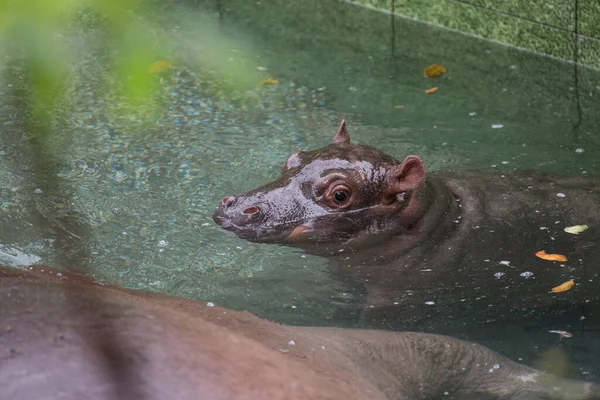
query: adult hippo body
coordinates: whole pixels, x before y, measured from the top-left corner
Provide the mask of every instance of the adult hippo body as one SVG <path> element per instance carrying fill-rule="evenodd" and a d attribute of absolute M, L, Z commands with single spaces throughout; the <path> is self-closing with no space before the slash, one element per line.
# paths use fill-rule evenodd
<path fill-rule="evenodd" d="M 177 400 L 296 399 L 300 400 L 341 399 L 522 399 L 600 399 L 600 387 L 591 383 L 559 378 L 515 363 L 481 346 L 444 336 L 425 334 L 327 328 L 287 327 L 262 320 L 246 312 L 236 312 L 201 302 L 98 285 L 80 276 L 53 271 L 46 267 L 35 267 L 25 271 L 0 266 L 0 397 L 4 400 Z"/>
<path fill-rule="evenodd" d="M 213 218 L 223 227 L 250 241 L 282 243 L 307 249 L 311 253 L 328 257 L 339 274 L 365 287 L 367 296 L 363 304 L 368 313 L 362 313 L 363 326 L 426 330 L 456 334 L 459 325 L 471 327 L 498 319 L 519 318 L 545 307 L 553 313 L 576 312 L 578 321 L 600 297 L 597 289 L 600 234 L 600 182 L 596 179 L 551 176 L 540 172 L 501 175 L 468 171 L 427 173 L 420 159 L 411 155 L 401 162 L 370 146 L 352 144 L 343 121 L 332 144 L 319 150 L 295 153 L 289 158 L 279 179 L 249 192 L 224 198 Z M 537 258 L 534 254 L 540 250 L 567 255 L 568 262 L 554 262 Z M 563 228 L 586 223 L 590 229 L 578 235 L 566 233 Z M 574 289 L 552 294 L 550 289 L 572 279 Z"/>

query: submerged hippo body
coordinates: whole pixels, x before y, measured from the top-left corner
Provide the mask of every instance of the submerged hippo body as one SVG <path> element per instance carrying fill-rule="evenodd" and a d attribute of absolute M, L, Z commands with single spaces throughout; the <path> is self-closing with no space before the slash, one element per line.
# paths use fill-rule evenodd
<path fill-rule="evenodd" d="M 595 285 L 600 269 L 597 263 L 599 257 L 600 181 L 586 178 L 553 177 L 544 173 L 486 174 L 471 171 L 426 173 L 422 162 L 417 156 L 408 156 L 401 162 L 369 146 L 352 144 L 343 121 L 332 144 L 319 150 L 295 153 L 289 158 L 279 179 L 249 192 L 224 198 L 214 215 L 214 220 L 223 227 L 250 241 L 290 244 L 329 258 L 341 274 L 366 287 L 367 297 L 363 305 L 375 317 L 362 319 L 367 326 L 383 326 L 395 329 L 430 329 L 441 332 L 444 325 L 456 326 L 468 320 L 471 325 L 506 317 L 519 318 L 538 307 L 547 306 L 559 313 L 575 310 L 579 314 L 600 297 Z M 533 256 L 539 250 L 567 255 L 568 262 L 551 262 Z M 579 236 L 562 231 L 566 226 L 588 224 L 591 228 Z M 551 289 L 571 279 L 575 280 L 575 287 L 563 293 L 549 293 Z"/>
<path fill-rule="evenodd" d="M 165 400 L 304 399 L 308 400 L 333 399 L 441 399 L 600 399 L 600 387 L 592 383 L 563 379 L 517 364 L 481 346 L 445 336 L 427 334 L 329 328 L 287 327 L 260 319 L 246 312 L 236 312 L 202 302 L 97 285 L 84 278 L 39 267 L 26 271 L 0 266 L 0 398 L 4 400 Z"/>

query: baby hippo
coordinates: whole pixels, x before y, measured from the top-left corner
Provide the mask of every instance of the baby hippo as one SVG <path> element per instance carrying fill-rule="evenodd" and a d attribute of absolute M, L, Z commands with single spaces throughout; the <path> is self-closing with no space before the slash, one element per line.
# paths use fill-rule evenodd
<path fill-rule="evenodd" d="M 469 171 L 427 172 L 421 159 L 412 154 L 400 161 L 368 145 L 352 144 L 343 120 L 330 146 L 316 150 L 291 154 L 279 179 L 248 192 L 224 197 L 213 217 L 217 224 L 249 241 L 285 244 L 305 249 L 310 253 L 328 257 L 338 271 L 366 290 L 368 310 L 386 310 L 396 317 L 386 319 L 387 327 L 398 329 L 393 321 L 401 321 L 405 330 L 408 322 L 469 314 L 476 325 L 510 315 L 519 319 L 525 310 L 538 307 L 573 308 L 581 309 L 598 300 L 598 290 L 593 282 L 599 278 L 600 233 L 600 179 L 554 176 L 538 172 L 506 174 Z M 566 255 L 568 261 L 552 262 L 536 257 L 535 253 L 542 250 Z M 573 279 L 575 287 L 566 293 L 550 293 L 550 289 Z M 578 235 L 567 233 L 563 228 L 586 223 L 590 229 Z"/>
<path fill-rule="evenodd" d="M 491 399 L 600 399 L 600 387 L 592 383 L 563 379 L 515 363 L 481 346 L 449 337 L 420 333 L 282 326 L 258 318 L 246 312 L 231 311 L 208 303 L 99 285 L 86 278 L 40 266 L 23 270 L 0 266 L 0 398 L 4 400 L 178 400 L 295 399 L 299 400 L 458 399 L 474 400 Z"/>

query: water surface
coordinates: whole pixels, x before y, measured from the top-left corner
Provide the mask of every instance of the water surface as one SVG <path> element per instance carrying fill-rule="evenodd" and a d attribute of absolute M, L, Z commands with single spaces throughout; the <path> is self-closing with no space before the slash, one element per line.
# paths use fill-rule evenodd
<path fill-rule="evenodd" d="M 350 290 L 331 273 L 325 260 L 286 247 L 248 243 L 217 227 L 210 218 L 221 197 L 257 186 L 276 178 L 291 152 L 327 146 L 342 118 L 347 120 L 352 140 L 378 147 L 399 158 L 409 154 L 421 155 L 429 169 L 476 169 L 500 174 L 520 169 L 539 169 L 558 174 L 600 176 L 596 164 L 600 154 L 600 116 L 597 105 L 600 94 L 600 72 L 579 67 L 576 85 L 571 64 L 397 17 L 392 38 L 390 16 L 343 3 L 315 1 L 294 2 L 272 1 L 228 1 L 228 7 L 214 12 L 224 34 L 240 45 L 230 49 L 233 62 L 241 54 L 265 77 L 278 78 L 278 85 L 259 85 L 245 95 L 259 102 L 226 98 L 210 88 L 210 76 L 181 62 L 165 72 L 161 88 L 167 99 L 159 119 L 151 124 L 117 121 L 104 115 L 106 99 L 95 85 L 104 72 L 90 59 L 71 88 L 76 106 L 60 111 L 61 128 L 72 137 L 64 151 L 56 191 L 71 193 L 70 203 L 62 203 L 49 193 L 37 189 L 28 157 L 15 133 L 23 134 L 7 112 L 3 114 L 4 139 L 0 147 L 0 244 L 0 261 L 18 263 L 40 257 L 43 263 L 63 267 L 50 230 L 38 229 L 42 214 L 51 220 L 67 215 L 92 228 L 90 234 L 62 250 L 77 268 L 100 279 L 128 287 L 211 301 L 286 323 L 352 325 L 352 321 L 336 320 L 336 307 L 331 300 Z M 575 377 L 597 377 L 598 372 L 579 351 L 592 349 L 593 333 L 567 343 L 556 336 L 530 334 L 518 344 L 507 339 L 551 323 L 547 319 L 521 324 L 517 321 L 483 333 L 492 347 L 532 364 L 548 347 L 568 348 L 572 354 Z M 436 80 L 423 78 L 422 69 L 433 62 L 445 65 L 449 73 Z M 439 92 L 428 96 L 423 90 L 437 85 Z M 165 15 L 165 28 L 177 24 Z M 174 53 L 172 59 L 184 59 L 183 55 Z"/>

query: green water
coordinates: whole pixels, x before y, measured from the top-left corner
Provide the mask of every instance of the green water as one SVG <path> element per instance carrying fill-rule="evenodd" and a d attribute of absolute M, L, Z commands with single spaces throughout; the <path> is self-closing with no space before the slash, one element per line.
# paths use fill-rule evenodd
<path fill-rule="evenodd" d="M 326 261 L 285 247 L 248 243 L 217 227 L 210 218 L 221 198 L 275 179 L 290 153 L 328 145 L 341 119 L 345 117 L 353 141 L 376 146 L 399 158 L 411 153 L 421 156 L 430 170 L 471 168 L 501 173 L 522 169 L 540 169 L 560 174 L 600 176 L 597 165 L 600 153 L 600 72 L 579 67 L 577 89 L 572 65 L 417 22 L 396 18 L 392 42 L 390 16 L 336 1 L 228 1 L 221 8 L 221 30 L 240 47 L 231 50 L 232 61 L 242 53 L 264 77 L 275 77 L 280 83 L 251 89 L 261 103 L 230 100 L 207 89 L 207 76 L 179 62 L 166 72 L 161 90 L 168 95 L 160 119 L 149 126 L 105 118 L 101 106 L 106 100 L 94 85 L 94 77 L 102 75 L 91 60 L 72 88 L 76 106 L 60 111 L 61 128 L 71 135 L 70 143 L 63 148 L 55 195 L 70 193 L 68 204 L 60 203 L 46 191 L 38 193 L 30 162 L 8 112 L 4 113 L 0 163 L 0 243 L 11 247 L 0 249 L 0 261 L 18 263 L 17 248 L 47 264 L 63 267 L 65 258 L 76 268 L 101 279 L 129 287 L 212 301 L 287 323 L 320 325 L 334 323 L 335 307 L 330 300 L 348 289 L 330 273 Z M 36 228 L 41 214 L 50 220 L 73 214 L 92 228 L 91 233 L 57 253 L 53 237 Z M 424 66 L 440 62 L 449 72 L 435 81 L 421 76 Z M 217 16 L 213 1 L 198 4 Z M 439 92 L 428 96 L 423 90 L 437 85 Z"/>

